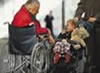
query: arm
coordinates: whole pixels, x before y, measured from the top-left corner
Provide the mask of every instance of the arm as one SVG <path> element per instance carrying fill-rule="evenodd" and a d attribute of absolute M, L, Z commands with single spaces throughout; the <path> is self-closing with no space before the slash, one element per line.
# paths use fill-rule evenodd
<path fill-rule="evenodd" d="M 51 43 L 51 44 L 55 42 L 53 36 L 52 38 L 50 30 L 46 28 L 42 28 L 39 22 L 37 22 L 39 21 L 35 22 L 36 27 L 36 31 L 37 35 L 39 35 L 46 34 L 48 37 L 47 36 L 49 43 Z"/>
<path fill-rule="evenodd" d="M 51 19 L 54 20 L 54 19 L 53 15 Z"/>
<path fill-rule="evenodd" d="M 96 20 L 94 21 L 99 21 L 100 23 L 100 12 L 95 16 Z"/>
<path fill-rule="evenodd" d="M 49 15 L 47 15 L 44 20 L 46 22 L 47 22 L 48 16 Z"/>
<path fill-rule="evenodd" d="M 80 0 L 80 2 L 78 4 L 78 8 L 76 10 L 75 17 L 78 17 L 80 19 L 82 14 L 83 14 L 84 11 L 85 13 L 85 7 L 84 9 L 85 4 L 84 6 L 85 0 Z"/>
<path fill-rule="evenodd" d="M 36 31 L 37 35 L 44 34 L 48 34 L 48 29 L 46 28 L 42 28 L 39 22 L 37 21 L 33 21 L 36 26 Z"/>
<path fill-rule="evenodd" d="M 91 17 L 87 20 L 90 22 L 96 22 L 94 21 L 99 22 L 100 22 L 100 13 L 96 14 L 96 15 L 97 16 Z"/>

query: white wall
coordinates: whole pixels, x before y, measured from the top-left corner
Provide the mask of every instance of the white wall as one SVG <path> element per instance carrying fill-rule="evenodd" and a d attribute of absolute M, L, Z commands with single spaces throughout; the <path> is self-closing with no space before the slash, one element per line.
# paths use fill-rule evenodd
<path fill-rule="evenodd" d="M 72 19 L 74 17 L 77 6 L 77 5 L 80 0 L 66 0 L 65 5 L 65 18 L 66 22 L 68 19 Z"/>
<path fill-rule="evenodd" d="M 25 3 L 26 0 L 19 0 L 21 1 L 15 0 L 10 0 L 6 2 L 6 0 L 4 0 L 4 4 L 1 6 L 0 7 L 0 38 L 4 37 L 8 37 L 8 26 L 7 25 L 3 25 L 5 24 L 3 23 L 7 21 L 11 23 L 12 20 L 14 15 L 19 9 L 22 4 Z"/>
<path fill-rule="evenodd" d="M 50 2 L 49 0 L 47 4 L 46 2 L 48 1 L 44 2 L 46 3 L 42 2 L 44 4 L 43 7 L 41 7 L 40 11 L 43 11 L 39 13 L 42 14 L 40 13 L 45 13 L 43 14 L 42 15 L 40 19 L 40 21 L 43 27 L 45 27 L 45 24 L 44 19 L 47 14 L 49 14 L 49 12 L 51 9 L 53 13 L 52 13 L 54 17 L 53 24 L 53 31 L 55 35 L 58 35 L 61 31 L 62 25 L 61 27 L 62 22 L 60 21 L 62 20 L 61 17 L 62 19 L 61 14 L 62 16 L 61 12 L 62 14 L 61 7 L 62 9 L 61 5 L 62 7 L 61 3 L 62 5 L 62 0 L 57 1 L 59 0 L 51 0 Z M 55 1 L 55 2 L 54 3 L 54 1 Z M 41 5 L 42 5 L 42 4 L 41 3 Z M 48 7 L 47 8 L 47 6 L 48 6 Z"/>

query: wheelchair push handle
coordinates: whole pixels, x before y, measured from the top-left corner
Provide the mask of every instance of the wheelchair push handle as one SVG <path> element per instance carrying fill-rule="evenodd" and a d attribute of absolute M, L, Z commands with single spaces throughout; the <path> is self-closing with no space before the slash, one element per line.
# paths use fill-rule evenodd
<path fill-rule="evenodd" d="M 9 26 L 10 24 L 11 23 L 7 21 L 3 23 L 5 24 L 4 25 L 8 24 Z"/>

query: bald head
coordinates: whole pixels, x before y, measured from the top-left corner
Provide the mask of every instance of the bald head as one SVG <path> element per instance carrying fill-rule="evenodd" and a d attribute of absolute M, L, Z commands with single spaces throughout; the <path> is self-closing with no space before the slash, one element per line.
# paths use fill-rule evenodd
<path fill-rule="evenodd" d="M 25 5 L 25 6 L 29 12 L 33 14 L 34 15 L 36 15 L 38 13 L 40 6 L 40 4 L 38 0 L 28 0 Z"/>

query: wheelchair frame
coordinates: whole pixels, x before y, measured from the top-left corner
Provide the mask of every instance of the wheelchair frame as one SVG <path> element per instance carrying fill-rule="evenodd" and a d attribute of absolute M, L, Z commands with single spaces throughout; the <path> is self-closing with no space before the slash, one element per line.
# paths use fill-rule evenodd
<path fill-rule="evenodd" d="M 15 64 L 12 63 L 10 64 L 13 64 L 13 68 L 5 73 L 15 73 L 19 70 L 23 73 L 28 73 L 24 71 L 23 72 L 23 68 L 28 69 L 29 66 L 30 72 L 30 73 L 34 73 L 43 72 L 41 73 L 47 72 L 48 69 L 50 64 L 48 63 L 50 63 L 49 60 L 49 54 L 48 56 L 49 50 L 47 45 L 46 47 L 46 42 L 48 41 L 45 40 L 40 41 L 42 42 L 37 42 L 34 46 L 32 50 L 32 52 L 30 56 L 29 55 L 30 59 L 29 60 L 26 56 L 28 55 L 20 55 L 21 58 L 23 58 L 23 61 L 21 62 L 22 63 L 17 66 L 15 66 L 16 63 L 16 58 L 18 55 L 13 54 L 14 57 L 15 55 L 14 60 L 15 58 Z M 9 56 L 10 54 L 11 55 L 9 52 L 8 55 L 8 62 L 11 62 L 11 59 L 12 58 L 10 58 L 10 61 L 9 58 L 10 57 L 11 57 L 11 56 Z M 11 25 L 9 23 L 6 24 Z M 9 43 L 8 41 L 7 46 Z M 6 45 L 3 47 L 4 48 Z"/>

